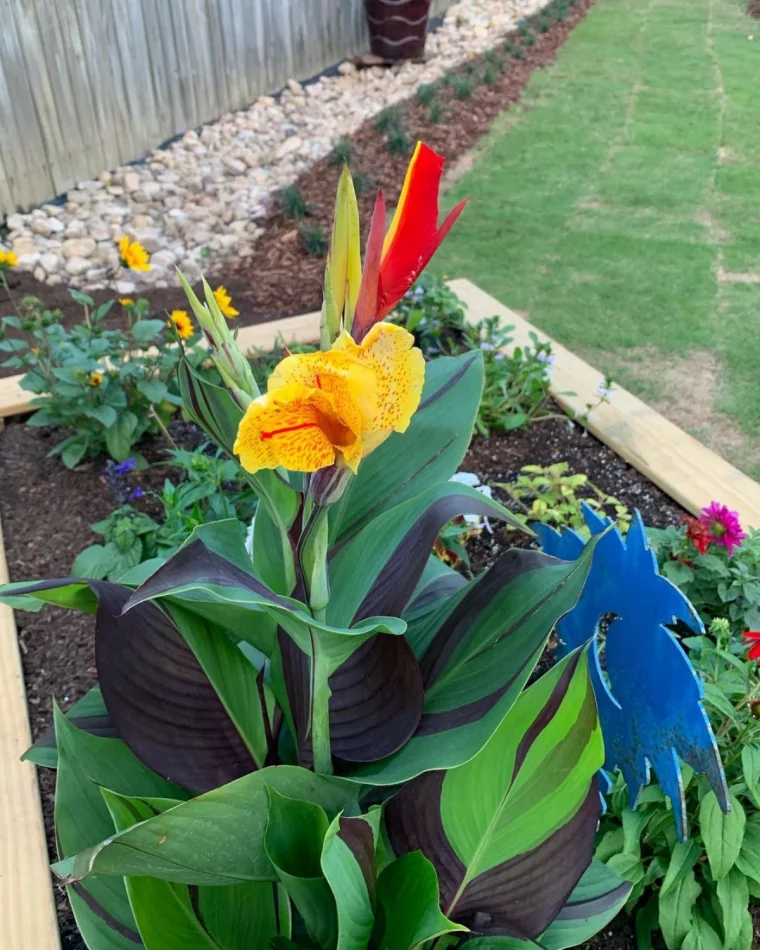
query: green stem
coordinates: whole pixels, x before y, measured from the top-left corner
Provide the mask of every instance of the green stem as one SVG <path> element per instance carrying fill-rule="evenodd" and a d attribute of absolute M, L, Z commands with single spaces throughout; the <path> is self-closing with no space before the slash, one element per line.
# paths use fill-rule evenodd
<path fill-rule="evenodd" d="M 314 771 L 319 774 L 329 775 L 333 773 L 330 742 L 329 707 L 330 689 L 328 683 L 329 671 L 323 651 L 318 646 L 317 634 L 312 630 L 311 637 L 312 654 L 311 659 L 311 733 Z"/>

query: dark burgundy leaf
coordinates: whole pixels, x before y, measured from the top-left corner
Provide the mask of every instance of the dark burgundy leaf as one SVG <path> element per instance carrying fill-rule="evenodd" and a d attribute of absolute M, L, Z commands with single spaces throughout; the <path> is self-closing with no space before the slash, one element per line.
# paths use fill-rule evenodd
<path fill-rule="evenodd" d="M 161 610 L 151 603 L 138 604 L 126 613 L 121 612 L 132 592 L 129 588 L 103 582 L 91 582 L 99 598 L 96 633 L 96 659 L 99 681 L 105 702 L 114 724 L 129 747 L 146 765 L 168 780 L 197 791 L 205 791 L 225 784 L 256 769 L 255 763 L 217 694 L 191 650 L 175 626 Z"/>
<path fill-rule="evenodd" d="M 402 746 L 415 731 L 420 720 L 424 698 L 419 667 L 413 652 L 404 638 L 378 634 L 365 641 L 329 678 L 331 696 L 329 702 L 331 749 L 334 758 L 346 762 L 369 762 L 384 758 Z M 296 726 L 300 763 L 308 767 L 312 764 L 311 743 L 307 735 L 310 704 L 309 662 L 307 657 L 285 633 L 280 631 L 279 641 L 290 704 Z"/>
<path fill-rule="evenodd" d="M 369 822 L 362 818 L 340 817 L 338 835 L 350 849 L 359 866 L 366 884 L 371 903 L 374 905 L 376 880 L 375 875 L 375 848 L 373 832 Z"/>

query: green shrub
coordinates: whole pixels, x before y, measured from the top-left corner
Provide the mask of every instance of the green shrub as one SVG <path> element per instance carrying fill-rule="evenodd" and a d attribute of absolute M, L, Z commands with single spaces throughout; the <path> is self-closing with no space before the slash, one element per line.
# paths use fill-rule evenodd
<path fill-rule="evenodd" d="M 334 146 L 329 156 L 328 161 L 331 166 L 351 165 L 353 160 L 355 151 L 354 147 L 350 141 L 343 136 Z"/>
<path fill-rule="evenodd" d="M 300 227 L 299 234 L 302 245 L 307 254 L 314 256 L 322 256 L 326 255 L 329 246 L 329 242 L 322 226 L 318 224 Z"/>
<path fill-rule="evenodd" d="M 545 523 L 559 529 L 569 528 L 588 538 L 590 533 L 583 516 L 583 506 L 587 505 L 597 511 L 613 518 L 624 534 L 631 523 L 631 515 L 626 506 L 613 496 L 608 495 L 592 483 L 585 474 L 570 472 L 568 463 L 563 461 L 547 466 L 531 465 L 523 466 L 517 478 L 507 483 L 494 482 L 492 487 L 501 489 L 516 503 L 526 520 Z"/>
<path fill-rule="evenodd" d="M 19 303 L 20 314 L 2 318 L 0 351 L 10 355 L 1 365 L 24 372 L 22 387 L 36 395 L 31 404 L 36 410 L 27 423 L 34 426 L 59 426 L 74 432 L 55 446 L 50 455 L 59 455 L 66 466 L 73 469 L 84 458 L 106 452 L 119 462 L 127 458 L 141 437 L 160 433 L 181 402 L 175 375 L 180 353 L 164 318 L 150 316 L 148 300 L 130 301 L 122 308 L 122 327 L 113 329 L 104 322 L 116 303 L 112 300 L 97 307 L 89 295 L 70 289 L 71 296 L 83 307 L 83 320 L 67 329 L 62 323 L 60 311 L 46 309 L 41 300 L 28 296 Z M 185 345 L 190 359 L 195 365 L 204 358 L 189 317 L 182 311 L 189 335 Z"/>
<path fill-rule="evenodd" d="M 282 189 L 280 196 L 284 215 L 290 219 L 299 220 L 304 218 L 311 214 L 311 209 L 300 189 L 295 185 L 291 185 Z"/>
<path fill-rule="evenodd" d="M 403 155 L 411 152 L 413 144 L 405 128 L 401 127 L 395 127 L 386 135 L 385 147 L 389 154 L 396 155 Z"/>
<path fill-rule="evenodd" d="M 400 106 L 392 105 L 383 110 L 375 117 L 374 124 L 376 131 L 386 134 L 403 124 L 403 118 Z"/>
<path fill-rule="evenodd" d="M 476 423 L 476 431 L 487 436 L 492 430 L 508 430 L 532 424 L 537 419 L 551 414 L 546 405 L 549 395 L 548 369 L 553 359 L 547 346 L 535 340 L 533 347 L 517 348 L 510 354 L 502 352 L 510 340 L 511 327 L 502 328 L 497 318 L 489 318 L 472 325 L 466 321 L 462 304 L 443 280 L 424 274 L 396 307 L 392 319 L 413 333 L 423 353 L 430 358 L 440 355 L 480 350 L 484 361 L 485 383 Z"/>
<path fill-rule="evenodd" d="M 467 75 L 453 75 L 450 85 L 455 94 L 458 99 L 463 100 L 470 98 L 472 94 L 472 81 Z"/>
<path fill-rule="evenodd" d="M 437 94 L 436 84 L 432 83 L 428 83 L 418 87 L 416 94 L 417 99 L 420 104 L 424 106 L 429 106 L 435 102 Z"/>

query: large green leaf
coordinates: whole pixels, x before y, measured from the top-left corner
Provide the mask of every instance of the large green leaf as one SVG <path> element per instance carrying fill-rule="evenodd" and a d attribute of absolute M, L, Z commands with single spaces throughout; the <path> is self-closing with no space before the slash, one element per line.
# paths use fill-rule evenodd
<path fill-rule="evenodd" d="M 378 950 L 411 950 L 423 943 L 448 933 L 468 931 L 463 925 L 454 923 L 441 913 L 439 902 L 438 878 L 434 866 L 420 851 L 412 851 L 395 860 L 382 871 L 377 882 L 378 927 L 379 933 Z"/>
<path fill-rule="evenodd" d="M 456 358 L 441 358 L 427 364 L 425 384 L 420 405 L 405 433 L 393 435 L 362 462 L 357 477 L 353 479 L 343 497 L 333 508 L 331 515 L 331 534 L 335 541 L 344 542 L 384 511 L 407 500 L 429 486 L 449 479 L 457 470 L 468 447 L 482 392 L 483 366 L 481 353 L 468 353 Z"/>
<path fill-rule="evenodd" d="M 318 947 L 335 948 L 338 927 L 335 899 L 322 870 L 320 859 L 329 821 L 323 809 L 313 802 L 293 799 L 280 793 L 268 786 L 268 812 L 265 840 L 266 853 L 305 924 L 310 936 Z"/>
<path fill-rule="evenodd" d="M 661 895 L 659 903 L 659 919 L 662 935 L 669 950 L 679 950 L 684 939 L 692 927 L 695 906 L 701 890 L 694 871 L 690 870 L 666 895 Z"/>
<path fill-rule="evenodd" d="M 291 798 L 308 800 L 322 807 L 331 818 L 346 806 L 355 802 L 356 786 L 341 779 L 324 777 L 294 766 L 277 766 L 258 771 L 182 804 L 105 840 L 56 865 L 56 873 L 69 880 L 83 880 L 93 874 L 112 875 L 147 875 L 181 883 L 222 885 L 251 881 L 276 880 L 276 874 L 263 846 L 268 807 L 267 786 Z"/>
<path fill-rule="evenodd" d="M 381 785 L 397 784 L 425 771 L 457 767 L 475 755 L 488 741 L 519 695 L 532 672 L 557 621 L 577 603 L 587 576 L 596 539 L 588 543 L 577 562 L 565 562 L 533 551 L 515 550 L 507 552 L 489 571 L 443 601 L 442 605 L 415 628 L 412 646 L 419 656 L 426 689 L 423 716 L 415 734 L 404 747 L 387 759 L 354 769 L 348 777 Z"/>
<path fill-rule="evenodd" d="M 744 914 L 748 912 L 749 896 L 746 876 L 741 871 L 734 867 L 726 875 L 717 882 L 716 892 L 721 911 L 725 947 L 734 947 L 739 940 L 744 922 Z"/>
<path fill-rule="evenodd" d="M 693 927 L 686 936 L 682 945 L 682 950 L 724 950 L 724 946 L 732 946 L 728 944 L 724 945 L 720 937 L 704 918 L 696 916 Z"/>
<path fill-rule="evenodd" d="M 127 794 L 139 794 L 184 797 L 185 793 L 148 770 L 120 740 L 101 738 L 80 731 L 56 708 L 54 712 L 58 757 L 55 811 L 56 836 L 60 855 L 65 859 L 113 834 L 114 826 L 99 789 L 99 785 L 107 785 Z M 85 884 L 68 888 L 77 921 L 94 950 L 134 947 L 137 929 L 129 904 L 123 880 L 116 878 L 105 878 L 94 875 Z"/>
<path fill-rule="evenodd" d="M 709 791 L 702 800 L 699 813 L 699 825 L 713 877 L 718 880 L 726 876 L 737 860 L 741 849 L 746 823 L 746 818 L 743 806 L 735 795 L 730 795 L 730 811 L 724 816 L 714 792 Z"/>
<path fill-rule="evenodd" d="M 100 688 L 96 685 L 66 711 L 65 717 L 81 731 L 107 738 L 119 738 L 105 706 Z M 22 760 L 29 760 L 40 766 L 56 769 L 58 762 L 58 753 L 55 738 L 55 729 L 51 725 L 22 756 Z"/>
<path fill-rule="evenodd" d="M 147 950 L 218 950 L 218 946 L 205 929 L 195 913 L 187 886 L 174 884 L 152 877 L 125 877 L 124 882 L 139 933 Z M 117 831 L 123 831 L 138 822 L 150 818 L 154 813 L 143 801 L 136 799 L 126 799 L 103 788 L 103 796 Z"/>
<path fill-rule="evenodd" d="M 510 933 L 523 939 L 536 939 L 558 915 L 592 860 L 594 834 L 600 808 L 596 774 L 603 762 L 604 752 L 586 651 L 576 651 L 522 695 L 482 750 L 467 763 L 446 772 L 430 772 L 408 783 L 386 806 L 386 823 L 393 850 L 399 855 L 418 848 L 431 860 L 439 874 L 442 910 L 448 916 L 467 925 L 477 920 L 479 932 Z"/>
<path fill-rule="evenodd" d="M 337 950 L 366 950 L 373 929 L 375 890 L 375 841 L 372 825 L 365 818 L 337 816 L 331 823 L 325 835 L 320 862 L 323 874 L 331 889 L 337 910 L 338 931 Z"/>

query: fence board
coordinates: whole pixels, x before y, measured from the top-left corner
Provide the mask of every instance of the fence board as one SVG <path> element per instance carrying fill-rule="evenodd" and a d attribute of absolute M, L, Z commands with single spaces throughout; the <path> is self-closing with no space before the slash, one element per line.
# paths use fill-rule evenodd
<path fill-rule="evenodd" d="M 346 57 L 368 49 L 363 0 L 56 0 L 0 0 L 0 216 L 41 203 L 106 169 L 135 160 L 168 139 L 228 112 L 243 108 L 261 94 L 274 93 L 290 78 L 304 80 Z M 452 0 L 433 0 L 432 13 L 441 13 Z"/>

